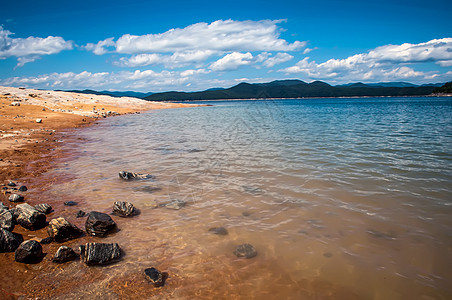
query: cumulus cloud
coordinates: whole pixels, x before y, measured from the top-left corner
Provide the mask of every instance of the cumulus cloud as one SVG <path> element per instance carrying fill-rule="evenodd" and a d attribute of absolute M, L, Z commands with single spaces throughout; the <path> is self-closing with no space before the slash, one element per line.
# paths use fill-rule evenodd
<path fill-rule="evenodd" d="M 452 38 L 446 38 L 432 40 L 425 43 L 416 44 L 388 45 L 378 47 L 366 53 L 357 54 L 343 59 L 331 59 L 325 62 L 319 64 L 314 61 L 310 61 L 308 56 L 292 66 L 279 71 L 289 74 L 298 73 L 302 73 L 311 78 L 318 79 L 323 79 L 341 77 L 347 76 L 351 80 L 389 80 L 417 78 L 421 77 L 428 78 L 434 78 L 435 74 L 431 73 L 418 72 L 411 68 L 403 65 L 409 64 L 427 62 L 434 62 L 443 66 L 448 66 L 452 61 Z"/>
<path fill-rule="evenodd" d="M 17 67 L 21 67 L 26 63 L 34 61 L 38 59 L 43 55 L 47 55 L 56 54 L 64 50 L 69 50 L 73 48 L 73 44 L 72 41 L 66 41 L 61 37 L 49 36 L 45 38 L 38 37 L 18 38 L 13 38 L 9 37 L 14 34 L 0 26 L 0 59 L 5 59 L 9 57 L 17 57 L 18 61 Z"/>
<path fill-rule="evenodd" d="M 83 47 L 87 50 L 90 51 L 97 55 L 102 55 L 108 52 L 107 47 L 111 47 L 115 46 L 114 38 L 113 37 L 100 41 L 96 44 L 92 43 L 89 43 Z"/>
<path fill-rule="evenodd" d="M 194 84 L 200 81 L 195 76 L 201 76 L 210 72 L 204 69 L 194 69 L 180 72 L 164 70 L 160 72 L 156 72 L 152 70 L 143 70 L 112 72 L 102 72 L 94 73 L 86 71 L 78 73 L 71 72 L 46 74 L 32 77 L 15 77 L 4 79 L 0 79 L 0 85 L 9 86 L 21 86 L 33 88 L 64 89 L 87 89 L 85 88 L 98 89 L 137 90 L 150 91 L 164 91 L 170 89 L 178 89 L 192 80 Z"/>
<path fill-rule="evenodd" d="M 121 53 L 129 54 L 152 53 L 183 52 L 189 51 L 204 50 L 231 52 L 250 51 L 295 51 L 305 46 L 305 42 L 296 41 L 292 44 L 280 38 L 280 31 L 277 25 L 284 20 L 239 21 L 229 20 L 219 20 L 209 24 L 201 22 L 182 28 L 172 29 L 160 34 L 149 34 L 140 36 L 127 34 L 120 37 L 116 43 L 116 52 Z"/>
<path fill-rule="evenodd" d="M 209 68 L 212 70 L 216 71 L 220 71 L 233 70 L 238 69 L 240 66 L 247 65 L 251 64 L 253 61 L 253 56 L 250 52 L 244 53 L 237 52 L 233 52 L 233 53 L 228 54 L 211 64 Z"/>
<path fill-rule="evenodd" d="M 278 64 L 289 61 L 289 60 L 293 59 L 293 56 L 287 53 L 277 53 L 276 55 L 265 60 L 263 63 L 264 66 L 270 68 L 277 64 Z"/>
<path fill-rule="evenodd" d="M 152 65 L 161 64 L 168 68 L 182 67 L 188 65 L 192 63 L 199 63 L 207 59 L 216 52 L 209 50 L 197 50 L 195 51 L 177 52 L 170 55 L 166 55 L 154 53 L 146 54 L 148 53 L 134 55 L 130 57 L 122 57 L 119 62 L 116 63 L 116 65 L 130 67 L 135 67 Z"/>

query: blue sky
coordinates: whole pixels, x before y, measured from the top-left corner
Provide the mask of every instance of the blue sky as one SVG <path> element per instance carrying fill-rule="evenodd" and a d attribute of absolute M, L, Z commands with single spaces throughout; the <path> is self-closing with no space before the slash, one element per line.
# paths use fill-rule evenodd
<path fill-rule="evenodd" d="M 1 0 L 0 19 L 0 85 L 50 89 L 80 89 L 152 91 L 193 91 L 216 87 L 229 87 L 241 82 L 265 82 L 278 79 L 299 79 L 309 82 L 320 79 L 334 85 L 355 82 L 403 81 L 420 84 L 452 81 L 452 1 L 356 1 L 352 0 L 334 1 L 246 1 L 118 1 L 114 0 L 106 1 L 7 1 Z"/>

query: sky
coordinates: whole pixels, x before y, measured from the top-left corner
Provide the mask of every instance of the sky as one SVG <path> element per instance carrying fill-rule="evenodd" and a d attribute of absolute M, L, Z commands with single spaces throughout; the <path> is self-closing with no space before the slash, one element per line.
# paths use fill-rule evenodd
<path fill-rule="evenodd" d="M 382 0 L 378 1 L 332 0 L 317 1 L 259 0 L 202 1 L 198 0 L 146 1 L 123 0 L 73 1 L 0 0 L 0 85 L 44 89 L 83 89 L 149 92 L 176 91 L 198 91 L 211 88 L 230 87 L 242 82 L 254 83 L 295 78 L 307 82 L 321 80 L 333 85 L 361 82 L 367 83 L 403 81 L 416 84 L 441 83 L 452 81 L 452 1 L 442 0 L 419 1 L 415 0 Z"/>

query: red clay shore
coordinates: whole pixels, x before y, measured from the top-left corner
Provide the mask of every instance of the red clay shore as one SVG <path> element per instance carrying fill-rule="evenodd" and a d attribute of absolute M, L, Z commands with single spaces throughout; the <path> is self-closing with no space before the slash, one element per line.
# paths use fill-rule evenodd
<path fill-rule="evenodd" d="M 27 186 L 28 190 L 21 193 L 25 198 L 25 202 L 34 205 L 41 203 L 49 203 L 53 208 L 54 212 L 47 216 L 47 221 L 59 217 L 64 217 L 79 228 L 84 228 L 83 218 L 75 219 L 75 214 L 80 208 L 65 206 L 63 202 L 71 200 L 77 201 L 76 195 L 71 199 L 47 199 L 42 193 L 56 181 L 61 182 L 71 179 L 69 174 L 66 179 L 49 177 L 44 173 L 76 153 L 76 144 L 82 142 L 72 133 L 81 128 L 93 125 L 100 118 L 125 114 L 130 114 L 153 109 L 188 107 L 193 105 L 183 104 L 150 102 L 133 98 L 116 98 L 104 96 L 48 91 L 0 87 L 0 186 L 1 190 L 0 201 L 11 208 L 17 204 L 7 200 L 12 189 L 6 189 L 9 182 Z M 47 254 L 39 264 L 23 264 L 14 261 L 14 253 L 0 253 L 0 265 L 3 269 L 0 276 L 0 299 L 44 299 L 64 297 L 64 292 L 73 290 L 75 286 L 82 287 L 93 283 L 96 279 L 96 272 L 78 264 L 58 265 L 51 262 L 52 256 L 62 244 L 53 243 L 43 246 L 43 252 Z M 125 278 L 121 283 L 110 287 L 113 298 L 121 298 L 134 282 L 134 297 L 149 297 L 149 288 L 146 282 L 132 278 Z M 22 234 L 25 240 L 30 239 L 40 240 L 48 236 L 45 228 L 33 232 L 16 225 L 14 232 Z M 54 281 L 54 275 L 62 268 L 74 268 L 73 284 L 69 284 L 67 279 L 63 285 Z M 87 237 L 63 243 L 75 249 L 87 241 Z M 68 143 L 74 144 L 75 148 L 69 152 L 61 146 Z M 93 294 L 94 298 L 100 296 Z M 156 289 L 155 296 L 159 293 Z"/>

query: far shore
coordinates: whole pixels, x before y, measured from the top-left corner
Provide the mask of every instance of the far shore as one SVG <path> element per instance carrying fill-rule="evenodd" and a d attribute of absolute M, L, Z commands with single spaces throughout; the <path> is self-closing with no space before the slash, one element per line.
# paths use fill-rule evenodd
<path fill-rule="evenodd" d="M 298 100 L 321 99 L 356 99 L 379 98 L 414 98 L 412 97 L 421 98 L 447 97 L 452 97 L 452 94 L 446 93 L 448 94 L 442 93 L 444 94 L 419 95 L 401 96 L 352 96 L 330 97 L 301 97 L 293 98 L 295 97 L 287 98 L 251 98 L 219 99 L 214 99 L 192 100 L 166 100 L 160 102 L 169 103 L 185 103 L 189 104 L 191 102 L 204 102 L 227 101 L 251 101 L 255 100 L 259 101 L 266 100 Z"/>

